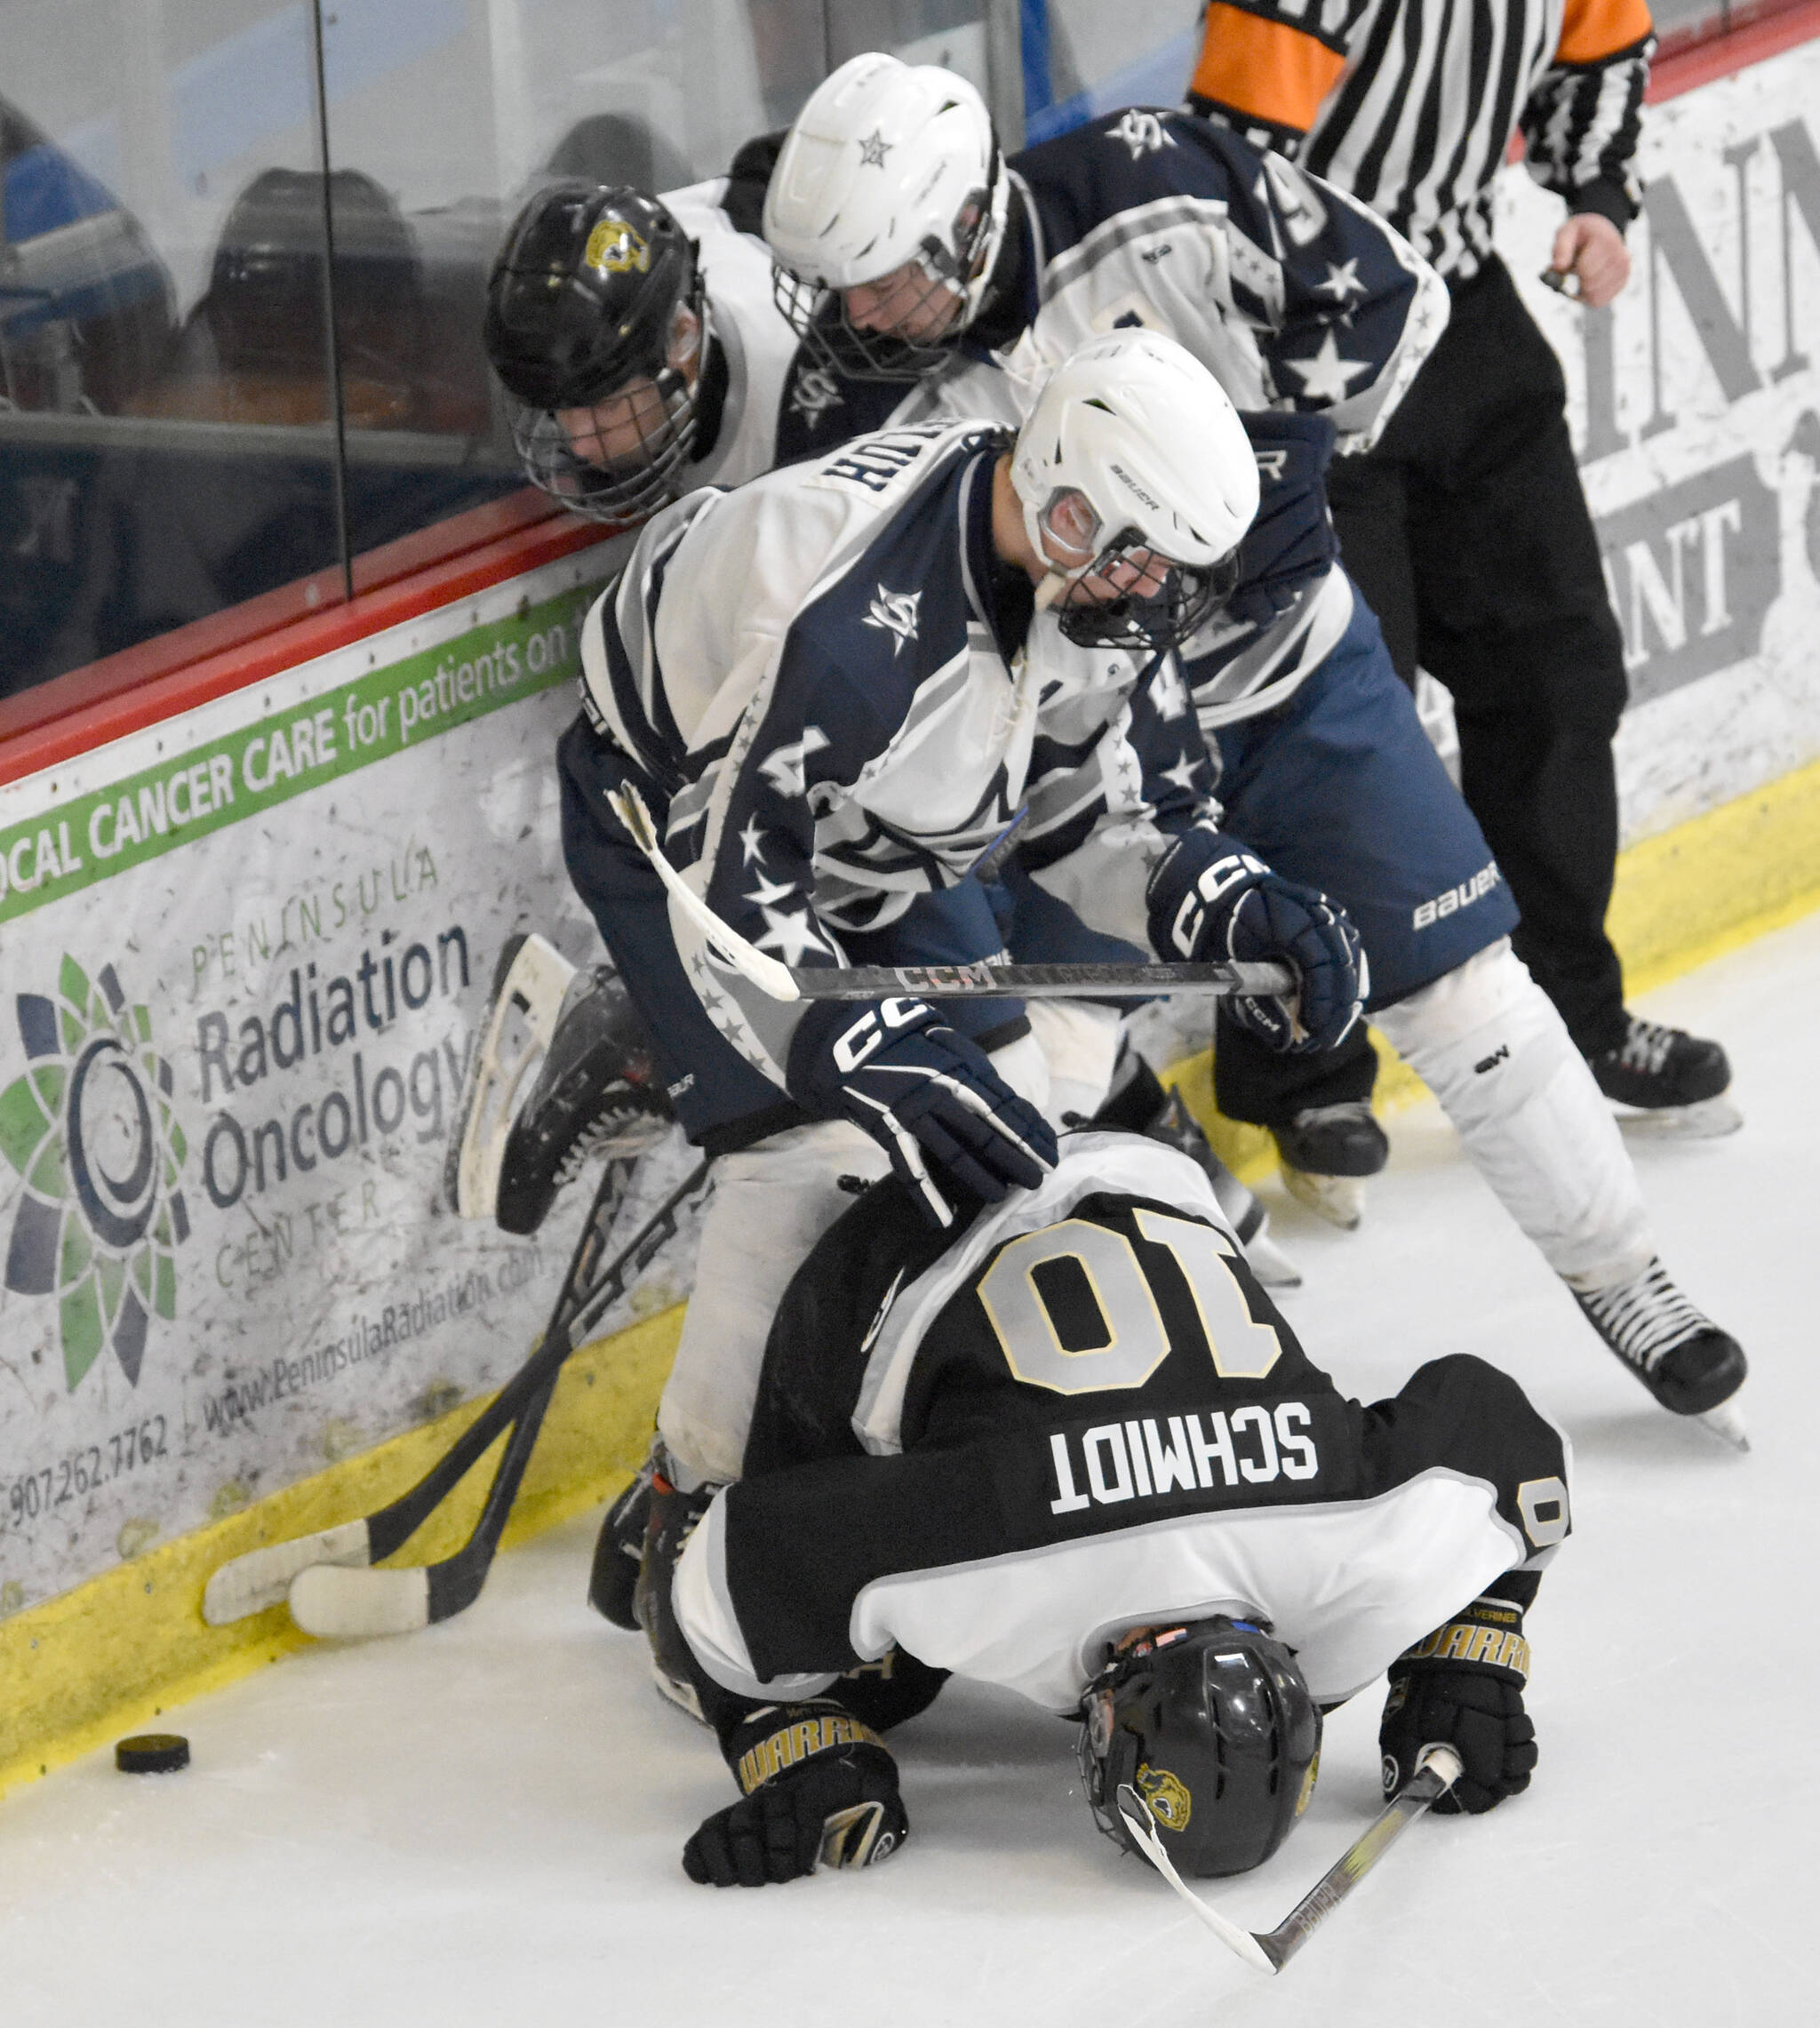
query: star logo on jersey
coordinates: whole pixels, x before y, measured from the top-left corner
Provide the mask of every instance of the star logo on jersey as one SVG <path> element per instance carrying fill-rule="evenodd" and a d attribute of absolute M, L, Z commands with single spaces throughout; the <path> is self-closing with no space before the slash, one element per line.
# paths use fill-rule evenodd
<path fill-rule="evenodd" d="M 827 955 L 827 947 L 815 930 L 807 910 L 786 911 L 768 907 L 762 910 L 768 932 L 754 940 L 758 949 L 777 952 L 785 964 L 793 967 L 800 966 L 805 954 L 812 953 Z"/>
<path fill-rule="evenodd" d="M 745 894 L 744 899 L 762 907 L 769 907 L 789 897 L 794 890 L 789 883 L 775 882 L 760 874 L 757 886 Z"/>
<path fill-rule="evenodd" d="M 1351 379 L 1369 370 L 1369 361 L 1353 361 L 1340 357 L 1336 333 L 1329 328 L 1318 352 L 1306 361 L 1285 360 L 1284 364 L 1303 379 L 1302 398 L 1312 403 L 1336 403 L 1346 398 Z"/>
<path fill-rule="evenodd" d="M 759 771 L 778 794 L 787 799 L 800 798 L 804 791 L 807 759 L 831 745 L 828 738 L 819 728 L 809 726 L 799 740 L 777 749 L 761 764 Z"/>
<path fill-rule="evenodd" d="M 1115 125 L 1107 130 L 1108 138 L 1127 145 L 1134 163 L 1146 154 L 1159 152 L 1164 148 L 1177 145 L 1162 124 L 1161 117 L 1154 112 L 1131 108 L 1126 112 Z"/>
<path fill-rule="evenodd" d="M 803 371 L 793 387 L 790 397 L 790 410 L 812 427 L 832 409 L 844 404 L 845 398 L 834 374 L 826 369 L 817 367 Z"/>
<path fill-rule="evenodd" d="M 1368 292 L 1367 286 L 1358 276 L 1358 259 L 1354 258 L 1340 264 L 1329 262 L 1326 278 L 1315 286 L 1315 292 L 1329 294 L 1343 307 L 1349 305 L 1354 296 L 1362 298 Z"/>
<path fill-rule="evenodd" d="M 888 143 L 883 140 L 881 130 L 875 128 L 871 134 L 859 141 L 861 165 L 883 168 L 886 156 L 896 144 Z"/>
<path fill-rule="evenodd" d="M 895 660 L 903 645 L 918 638 L 921 593 L 893 593 L 881 583 L 861 624 L 887 632 L 893 636 L 893 657 Z"/>
<path fill-rule="evenodd" d="M 760 861 L 762 850 L 762 835 L 755 813 L 749 817 L 747 823 L 738 834 L 742 849 L 742 865 L 750 866 Z"/>
<path fill-rule="evenodd" d="M 1172 767 L 1161 771 L 1161 778 L 1169 782 L 1185 793 L 1193 793 L 1196 788 L 1196 762 L 1193 755 L 1185 753 Z"/>

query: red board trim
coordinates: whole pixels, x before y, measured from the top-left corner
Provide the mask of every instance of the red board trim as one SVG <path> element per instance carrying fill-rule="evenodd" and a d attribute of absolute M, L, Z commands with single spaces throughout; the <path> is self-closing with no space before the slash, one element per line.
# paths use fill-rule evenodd
<path fill-rule="evenodd" d="M 0 703 L 0 783 L 17 779 L 365 638 L 603 540 L 608 530 L 563 512 L 544 496 L 528 489 L 408 537 L 356 560 L 356 596 L 341 602 L 339 571 L 322 572 L 54 679 Z"/>

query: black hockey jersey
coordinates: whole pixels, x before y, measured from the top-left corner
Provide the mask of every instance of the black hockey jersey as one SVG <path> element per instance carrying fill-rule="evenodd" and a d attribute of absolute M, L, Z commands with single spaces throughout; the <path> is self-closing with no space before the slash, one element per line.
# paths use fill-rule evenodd
<path fill-rule="evenodd" d="M 1113 1638 L 1132 1626 L 1238 1610 L 1272 1621 L 1323 1703 L 1352 1694 L 1506 1569 L 1542 1561 L 1569 1531 L 1568 1446 L 1505 1374 L 1464 1354 L 1429 1363 L 1393 1400 L 1361 1407 L 1312 1363 L 1249 1269 L 1196 1164 L 1152 1141 L 1098 1132 L 1066 1138 L 1057 1169 L 945 1243 L 890 1186 L 880 1186 L 832 1230 L 802 1268 L 778 1312 L 743 1481 L 717 1496 L 677 1566 L 678 1621 L 706 1673 L 734 1692 L 791 1699 L 818 1694 L 834 1674 L 899 1646 L 929 1665 L 1013 1687 L 1057 1712 L 1071 1710 Z"/>

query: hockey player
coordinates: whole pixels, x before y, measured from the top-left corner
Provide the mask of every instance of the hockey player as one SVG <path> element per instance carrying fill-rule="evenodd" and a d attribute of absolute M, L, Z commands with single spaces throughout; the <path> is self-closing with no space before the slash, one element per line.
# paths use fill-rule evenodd
<path fill-rule="evenodd" d="M 1389 1670 L 1380 1739 L 1385 1791 L 1401 1788 L 1429 1744 L 1452 1745 L 1465 1769 L 1440 1807 L 1481 1812 L 1528 1787 L 1537 1753 L 1522 1694 L 1529 1658 L 1523 1618 L 1570 1520 L 1567 1443 L 1509 1377 L 1468 1354 L 1425 1364 L 1393 1399 L 1361 1407 L 1313 1365 L 1243 1262 L 1201 1173 L 1180 1154 L 1128 1136 L 1068 1136 L 1052 1171 L 946 1234 L 934 1234 L 895 1182 L 872 1190 L 826 1234 L 787 1289 L 770 1335 L 744 1478 L 706 1505 L 680 1554 L 665 1639 L 695 1684 L 743 1794 L 688 1840 L 682 1864 L 696 1881 L 754 1886 L 880 1860 L 903 1844 L 909 1824 L 882 1728 L 926 1705 L 946 1672 L 1010 1688 L 1053 1713 L 1081 1715 L 1080 1769 L 1099 1827 L 1130 1847 L 1117 1791 L 1129 1784 L 1179 1872 L 1223 1875 L 1260 1864 L 1290 1830 L 1313 1789 L 1322 1715 Z"/>
<path fill-rule="evenodd" d="M 773 466 L 779 400 L 796 339 L 771 300 L 768 263 L 759 242 L 736 230 L 717 202 L 722 185 L 711 181 L 659 199 L 630 188 L 565 180 L 537 192 L 514 221 L 490 276 L 483 343 L 505 391 L 515 443 L 530 479 L 572 511 L 623 526 L 634 524 L 702 483 L 738 484 Z"/>
<path fill-rule="evenodd" d="M 1257 499 L 1255 467 L 1235 414 L 1210 376 L 1169 340 L 1136 331 L 1097 340 L 1056 370 L 1018 437 L 971 425 L 885 432 L 729 493 L 695 493 L 653 519 L 583 630 L 585 714 L 561 743 L 564 848 L 571 873 L 647 1023 L 665 1086 L 690 1138 L 720 1158 L 695 1293 L 659 1413 L 667 1494 L 738 1474 L 765 1333 L 787 1276 L 845 1201 L 842 1178 L 895 1170 L 940 1223 L 956 1187 L 988 1201 L 1035 1178 L 1053 1155 L 1053 1134 L 977 1046 L 918 1001 L 783 1002 L 715 955 L 733 939 L 790 967 L 898 961 L 920 898 L 959 883 L 1023 805 L 1018 861 L 1044 890 L 1092 890 L 1118 935 L 1152 952 L 1290 960 L 1300 982 L 1292 1004 L 1246 1000 L 1241 1016 L 1283 1046 L 1326 1046 L 1357 1018 L 1356 935 L 1321 895 L 1281 879 L 1208 823 L 1206 754 L 1185 700 L 1138 681 L 1157 655 L 1214 610 Z M 635 791 L 654 811 L 662 844 L 644 850 L 627 826 Z"/>
<path fill-rule="evenodd" d="M 921 380 L 898 419 L 952 411 L 1020 413 L 1030 377 L 1092 330 L 1131 323 L 1167 330 L 1211 369 L 1246 413 L 1264 491 L 1233 598 L 1180 651 L 1197 714 L 1219 765 L 1225 824 L 1279 870 L 1335 895 L 1359 925 L 1371 960 L 1373 1018 L 1442 1103 L 1476 1166 L 1564 1281 L 1601 1338 L 1673 1413 L 1707 1415 L 1730 1400 L 1746 1372 L 1742 1349 L 1688 1301 L 1657 1260 L 1633 1170 L 1592 1074 L 1509 945 L 1516 914 L 1483 836 L 1431 750 L 1376 626 L 1338 563 L 1322 480 L 1334 443 L 1362 449 L 1383 426 L 1446 319 L 1441 283 L 1393 231 L 1340 191 L 1191 115 L 1134 110 L 1107 116 L 1003 163 L 979 96 L 952 74 L 873 55 L 853 59 L 816 90 L 781 146 L 763 201 L 763 229 L 779 264 L 778 291 L 808 352 L 856 373 Z M 1368 1051 L 1307 1063 L 1311 1120 L 1271 1121 L 1290 1168 L 1366 1169 L 1381 1162 L 1382 1138 L 1364 1103 L 1372 1078 Z M 1223 1106 L 1254 1119 L 1241 1076 L 1260 1053 L 1241 1029 L 1223 1022 L 1216 1073 Z M 1307 1128 L 1340 1131 L 1342 1159 L 1308 1150 Z M 1065 956 L 1014 934 L 1019 955 Z M 1736 1441 L 1743 1427 L 1728 1410 L 1713 1425 Z M 1067 896 L 1096 929 L 1090 893 Z"/>
<path fill-rule="evenodd" d="M 700 483 L 735 485 L 819 446 L 814 430 L 834 384 L 810 362 L 791 366 L 797 339 L 773 301 L 770 256 L 755 235 L 762 189 L 720 178 L 658 199 L 632 189 L 564 181 L 536 194 L 514 221 L 490 278 L 484 343 L 501 384 L 527 475 L 572 511 L 630 527 Z M 543 938 L 515 946 L 516 970 L 502 966 L 451 1165 L 451 1200 L 465 1216 L 497 1217 L 507 1231 L 535 1230 L 562 1182 L 603 1141 L 626 1148 L 624 1104 L 647 1121 L 648 1087 L 628 1093 L 619 1073 L 626 1038 L 623 994 L 610 978 L 574 972 Z M 1210 1174 L 1261 1274 L 1281 1282 L 1297 1276 L 1269 1239 L 1265 1206 L 1218 1162 L 1194 1120 L 1131 1050 L 1111 1068 L 1112 1035 L 1102 1022 L 1076 1011 L 1030 1010 L 1050 1071 L 1054 1109 L 1093 1114 L 1114 1082 L 1117 1122 L 1188 1146 Z M 981 895 L 954 894 L 919 907 L 914 950 L 898 934 L 900 954 L 938 960 L 989 958 L 1002 941 Z M 490 1054 L 512 1002 L 527 1007 L 547 1051 L 536 1082 L 519 1091 Z M 494 1100 L 509 1089 L 521 1102 L 513 1118 Z"/>

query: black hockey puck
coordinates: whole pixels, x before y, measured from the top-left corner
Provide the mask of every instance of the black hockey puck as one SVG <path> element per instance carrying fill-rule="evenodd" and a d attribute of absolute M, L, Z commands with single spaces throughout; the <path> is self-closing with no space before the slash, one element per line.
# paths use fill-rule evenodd
<path fill-rule="evenodd" d="M 118 1771 L 139 1774 L 164 1773 L 180 1770 L 188 1765 L 190 1758 L 189 1742 L 182 1736 L 164 1732 L 130 1737 L 117 1743 L 114 1753 Z"/>

